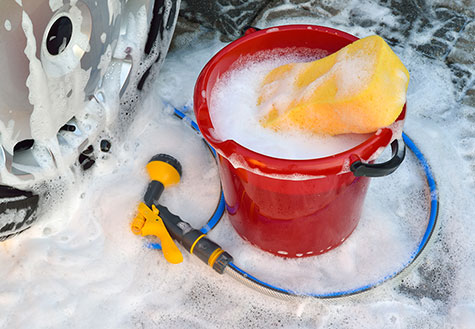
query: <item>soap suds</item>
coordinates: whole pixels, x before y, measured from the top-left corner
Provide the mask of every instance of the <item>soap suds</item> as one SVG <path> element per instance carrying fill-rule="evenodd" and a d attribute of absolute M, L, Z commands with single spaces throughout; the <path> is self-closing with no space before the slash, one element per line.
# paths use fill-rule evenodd
<path fill-rule="evenodd" d="M 258 92 L 263 77 L 274 68 L 287 63 L 307 61 L 323 56 L 322 52 L 302 51 L 298 53 L 282 55 L 284 50 L 278 49 L 272 52 L 263 52 L 256 55 L 252 62 L 242 59 L 238 67 L 224 75 L 218 82 L 212 91 L 209 106 L 210 116 L 217 134 L 221 140 L 234 140 L 243 146 L 259 153 L 279 158 L 298 159 L 310 159 L 328 156 L 345 151 L 365 141 L 371 135 L 365 134 L 349 134 L 331 137 L 313 135 L 308 133 L 298 131 L 294 132 L 276 132 L 271 129 L 262 127 L 259 120 L 262 116 L 257 106 Z M 289 92 L 278 92 L 284 98 L 280 100 L 284 103 L 291 101 Z M 288 85 L 282 82 L 281 86 Z"/>
<path fill-rule="evenodd" d="M 49 0 L 49 5 L 52 11 L 54 12 L 61 8 L 64 5 L 63 0 Z"/>
<path fill-rule="evenodd" d="M 12 27 L 10 20 L 6 19 L 4 23 L 4 26 L 5 30 L 10 31 L 11 31 Z"/>

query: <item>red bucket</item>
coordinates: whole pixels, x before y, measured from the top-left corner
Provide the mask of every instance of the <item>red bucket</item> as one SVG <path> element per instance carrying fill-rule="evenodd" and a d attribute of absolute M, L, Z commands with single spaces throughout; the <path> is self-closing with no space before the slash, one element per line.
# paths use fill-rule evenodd
<path fill-rule="evenodd" d="M 236 231 L 245 239 L 264 250 L 283 257 L 303 257 L 321 254 L 338 246 L 353 232 L 359 220 L 370 177 L 387 175 L 397 168 L 404 158 L 405 147 L 400 137 L 405 116 L 405 108 L 395 123 L 389 127 L 381 129 L 361 144 L 347 151 L 331 156 L 307 160 L 295 160 L 275 158 L 252 151 L 232 140 L 221 140 L 216 137 L 209 113 L 208 102 L 218 79 L 229 70 L 238 59 L 262 51 L 290 47 L 320 49 L 333 53 L 356 40 L 354 36 L 331 28 L 308 25 L 288 25 L 261 30 L 248 34 L 225 47 L 206 64 L 197 81 L 194 92 L 194 109 L 199 127 L 204 137 L 219 155 L 219 169 L 229 218 Z M 375 159 L 391 142 L 393 154 L 390 160 L 381 164 L 372 164 Z"/>

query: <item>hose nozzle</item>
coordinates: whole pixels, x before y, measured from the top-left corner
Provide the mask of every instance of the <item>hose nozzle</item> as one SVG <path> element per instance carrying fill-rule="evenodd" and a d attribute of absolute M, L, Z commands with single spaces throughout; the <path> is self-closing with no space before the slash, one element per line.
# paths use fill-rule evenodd
<path fill-rule="evenodd" d="M 158 203 L 159 198 L 166 187 L 176 184 L 180 181 L 181 173 L 181 165 L 176 159 L 169 155 L 163 154 L 159 154 L 151 158 L 146 167 L 152 181 L 150 182 L 144 197 L 144 202 L 140 203 L 138 209 L 138 213 L 131 225 L 131 229 L 135 234 L 148 235 L 155 235 L 160 239 L 163 252 L 166 259 L 171 263 L 180 263 L 184 258 L 173 241 L 172 238 L 179 242 L 186 250 L 195 255 L 212 268 L 219 273 L 222 274 L 227 266 L 233 258 L 218 245 L 209 239 L 200 231 L 193 228 L 179 217 L 173 214 L 165 207 Z"/>
<path fill-rule="evenodd" d="M 182 254 L 173 241 L 160 216 L 158 210 L 155 205 L 158 201 L 162 193 L 166 187 L 176 184 L 180 181 L 181 171 L 181 165 L 176 159 L 169 155 L 165 154 L 158 154 L 153 157 L 146 166 L 147 172 L 152 180 L 149 184 L 146 192 L 144 196 L 144 202 L 139 203 L 137 214 L 131 224 L 131 229 L 134 234 L 146 236 L 151 235 L 155 236 L 160 240 L 165 258 L 171 263 L 175 264 L 182 262 L 183 258 Z"/>

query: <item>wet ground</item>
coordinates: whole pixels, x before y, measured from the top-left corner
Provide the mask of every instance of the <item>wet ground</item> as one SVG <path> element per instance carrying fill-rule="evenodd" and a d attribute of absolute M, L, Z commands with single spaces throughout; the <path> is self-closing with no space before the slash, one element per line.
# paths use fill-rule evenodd
<path fill-rule="evenodd" d="M 460 157 L 460 162 L 454 158 L 453 166 L 465 168 L 463 186 L 442 188 L 442 196 L 450 195 L 442 206 L 457 207 L 454 202 L 457 193 L 472 193 L 475 181 L 475 2 L 469 0 L 453 1 L 393 0 L 371 1 L 274 0 L 264 1 L 197 1 L 185 0 L 177 27 L 176 38 L 180 43 L 174 47 L 182 47 L 186 42 L 187 33 L 199 29 L 212 34 L 217 32 L 225 43 L 237 39 L 250 26 L 261 28 L 283 24 L 308 23 L 333 27 L 362 37 L 373 34 L 381 35 L 406 62 L 418 61 L 427 65 L 423 68 L 415 68 L 417 64 L 409 65 L 410 72 L 414 71 L 415 80 L 419 90 L 419 95 L 410 92 L 408 106 L 411 112 L 411 100 L 416 103 L 417 113 L 413 113 L 414 118 L 437 124 L 449 131 L 455 142 L 454 148 Z M 457 283 L 459 265 L 453 241 L 453 228 L 443 226 L 436 234 L 434 247 L 435 252 L 429 254 L 423 263 L 414 270 L 418 280 L 403 280 L 395 289 L 398 293 L 423 303 L 427 300 L 439 301 L 440 312 L 450 314 L 449 305 L 454 298 L 454 291 L 473 286 L 473 278 L 466 284 Z M 444 320 L 428 318 L 429 311 L 419 319 L 410 321 L 414 328 L 455 327 Z M 434 90 L 445 89 L 440 84 L 446 84 L 447 95 L 426 103 L 430 108 L 423 108 L 417 99 L 434 97 L 430 90 L 432 82 Z M 447 73 L 439 80 L 431 81 L 431 74 L 417 74 L 432 67 L 436 70 Z M 438 136 L 433 140 L 424 142 L 426 148 L 443 148 Z M 451 221 L 456 214 L 442 209 L 442 222 Z M 351 327 L 339 317 L 333 327 Z M 462 317 L 475 318 L 475 309 L 467 313 L 462 312 Z M 433 167 L 438 165 L 437 158 L 432 160 Z M 462 195 L 458 199 L 467 202 L 466 196 Z M 408 323 L 404 321 L 398 324 L 405 328 Z M 394 328 L 398 320 L 392 319 Z M 297 319 L 305 322 L 305 316 Z M 274 326 L 280 327 L 277 321 Z M 301 323 L 302 327 L 309 325 Z"/>
<path fill-rule="evenodd" d="M 474 56 L 475 38 L 474 1 L 455 1 L 285 0 L 262 1 L 230 0 L 186 0 L 183 4 L 171 51 L 156 81 L 151 85 L 123 144 L 113 145 L 109 156 L 98 160 L 90 174 L 72 184 L 74 188 L 65 195 L 65 208 L 2 246 L 0 256 L 2 284 L 0 288 L 0 328 L 324 328 L 471 329 L 475 321 L 475 258 L 473 254 L 475 223 L 473 216 L 475 212 L 475 77 Z M 339 29 L 360 37 L 378 33 L 392 46 L 410 72 L 411 80 L 408 92 L 408 113 L 405 129 L 426 156 L 437 180 L 441 204 L 439 216 L 440 224 L 422 261 L 404 278 L 386 283 L 366 294 L 338 300 L 299 299 L 288 301 L 270 297 L 245 287 L 230 277 L 217 275 L 198 260 L 186 254 L 183 264 L 173 266 L 165 262 L 159 251 L 145 249 L 143 240 L 130 234 L 129 224 L 147 180 L 143 172 L 143 162 L 157 152 L 178 153 L 187 175 L 175 190 L 170 189 L 163 198 L 164 204 L 196 226 L 214 209 L 217 192 L 218 175 L 206 149 L 190 128 L 170 116 L 161 104 L 168 101 L 177 106 L 190 105 L 194 82 L 201 68 L 216 51 L 241 35 L 247 26 L 265 27 L 297 23 L 323 25 Z M 400 203 L 414 174 L 406 167 L 397 172 L 390 187 L 382 181 L 371 182 L 369 198 L 378 196 L 401 216 L 408 216 L 410 205 Z M 225 217 L 216 230 L 233 230 Z M 236 253 L 236 263 L 244 261 Z"/>

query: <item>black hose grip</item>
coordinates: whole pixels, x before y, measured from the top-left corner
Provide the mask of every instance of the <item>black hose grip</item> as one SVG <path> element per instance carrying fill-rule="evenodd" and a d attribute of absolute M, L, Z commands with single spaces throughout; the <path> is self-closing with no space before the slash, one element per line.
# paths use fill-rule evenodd
<path fill-rule="evenodd" d="M 381 177 L 386 176 L 394 172 L 400 165 L 403 161 L 405 157 L 406 146 L 402 138 L 394 140 L 391 144 L 392 154 L 391 159 L 383 163 L 371 164 L 363 163 L 360 161 L 356 161 L 350 165 L 350 169 L 354 175 L 358 177 L 362 176 L 367 177 Z"/>
<path fill-rule="evenodd" d="M 152 205 L 157 203 L 160 197 L 164 190 L 164 186 L 161 182 L 153 180 L 149 184 L 143 199 L 145 204 L 151 209 Z"/>
<path fill-rule="evenodd" d="M 220 246 L 215 243 L 202 234 L 200 235 L 203 237 L 199 238 L 195 243 L 194 242 L 193 249 L 189 251 L 194 255 L 195 255 L 205 263 L 211 265 L 209 261 L 213 253 L 221 249 Z"/>

